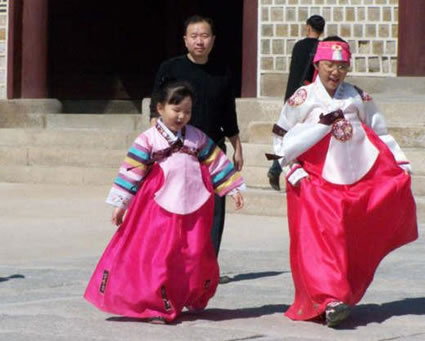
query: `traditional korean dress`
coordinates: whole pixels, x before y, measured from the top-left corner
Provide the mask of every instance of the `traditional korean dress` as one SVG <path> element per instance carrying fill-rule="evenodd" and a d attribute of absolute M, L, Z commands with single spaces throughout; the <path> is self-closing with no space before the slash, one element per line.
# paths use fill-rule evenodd
<path fill-rule="evenodd" d="M 218 283 L 219 269 L 210 234 L 213 216 L 214 192 L 222 196 L 245 185 L 242 178 L 222 151 L 200 130 L 188 125 L 176 136 L 160 120 L 156 126 L 149 129 L 137 137 L 122 164 L 119 173 L 106 201 L 115 206 L 128 208 L 125 218 L 104 252 L 87 287 L 84 297 L 100 309 L 115 314 L 140 318 L 161 317 L 168 321 L 174 320 L 185 306 L 191 309 L 203 309 L 214 294 Z"/>
<path fill-rule="evenodd" d="M 307 320 L 317 317 L 323 313 L 328 303 L 339 300 L 351 306 L 359 302 L 372 280 L 376 269 L 382 259 L 391 251 L 417 238 L 416 207 L 411 191 L 410 165 L 397 143 L 388 133 L 382 116 L 369 95 L 347 83 L 341 83 L 332 99 L 318 77 L 315 82 L 298 90 L 283 107 L 278 123 L 274 127 L 274 147 L 287 175 L 287 199 L 290 236 L 290 259 L 295 291 L 294 302 L 285 314 L 293 320 Z M 318 123 L 321 116 L 333 111 L 343 117 L 329 125 Z M 292 185 L 308 174 L 308 177 L 299 182 L 298 186 Z"/>

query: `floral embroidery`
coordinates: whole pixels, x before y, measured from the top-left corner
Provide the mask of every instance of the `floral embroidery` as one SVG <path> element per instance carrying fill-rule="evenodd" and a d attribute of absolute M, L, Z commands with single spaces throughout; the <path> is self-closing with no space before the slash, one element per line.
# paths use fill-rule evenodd
<path fill-rule="evenodd" d="M 304 89 L 299 89 L 299 90 L 295 92 L 295 94 L 290 97 L 288 101 L 288 104 L 291 106 L 298 106 L 304 103 L 307 97 L 307 91 Z"/>
<path fill-rule="evenodd" d="M 353 128 L 350 122 L 344 119 L 340 119 L 333 123 L 331 131 L 333 136 L 338 140 L 342 142 L 345 142 L 351 139 L 353 135 Z"/>
<path fill-rule="evenodd" d="M 103 274 L 102 279 L 99 290 L 102 294 L 106 291 L 105 290 L 109 275 L 109 271 L 105 270 L 104 270 Z"/>

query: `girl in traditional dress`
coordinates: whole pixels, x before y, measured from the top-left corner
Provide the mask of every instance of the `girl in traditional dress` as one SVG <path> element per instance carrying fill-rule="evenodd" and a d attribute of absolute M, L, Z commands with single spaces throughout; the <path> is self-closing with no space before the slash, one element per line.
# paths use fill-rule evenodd
<path fill-rule="evenodd" d="M 220 149 L 201 131 L 187 124 L 191 117 L 192 91 L 189 84 L 182 82 L 164 84 L 153 99 L 161 116 L 156 125 L 139 135 L 130 148 L 107 198 L 107 203 L 116 206 L 111 221 L 119 227 L 103 254 L 88 285 L 84 297 L 100 309 L 110 313 L 162 323 L 174 321 L 185 307 L 190 310 L 203 310 L 215 292 L 219 278 L 219 269 L 210 234 L 213 218 L 214 192 L 221 196 L 231 194 L 237 209 L 243 208 L 243 198 L 239 191 L 244 187 L 243 179 Z"/>
<path fill-rule="evenodd" d="M 383 117 L 368 94 L 344 81 L 350 62 L 349 45 L 339 37 L 332 37 L 319 43 L 314 61 L 318 76 L 312 84 L 302 87 L 287 101 L 273 130 L 275 155 L 280 161 L 287 175 L 287 199 L 290 236 L 290 259 L 295 291 L 295 300 L 285 315 L 294 320 L 307 320 L 324 316 L 329 327 L 336 326 L 349 316 L 351 306 L 359 302 L 372 280 L 377 266 L 389 252 L 417 238 L 417 227 L 415 203 L 411 191 L 410 164 L 397 143 L 388 133 Z"/>

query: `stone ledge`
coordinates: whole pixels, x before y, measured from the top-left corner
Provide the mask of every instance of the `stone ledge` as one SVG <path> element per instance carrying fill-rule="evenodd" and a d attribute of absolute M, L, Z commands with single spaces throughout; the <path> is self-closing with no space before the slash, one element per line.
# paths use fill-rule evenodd
<path fill-rule="evenodd" d="M 63 108 L 62 103 L 57 99 L 13 99 L 11 100 L 0 100 L 0 113 L 9 113 L 13 114 L 18 113 L 58 113 L 62 112 Z"/>

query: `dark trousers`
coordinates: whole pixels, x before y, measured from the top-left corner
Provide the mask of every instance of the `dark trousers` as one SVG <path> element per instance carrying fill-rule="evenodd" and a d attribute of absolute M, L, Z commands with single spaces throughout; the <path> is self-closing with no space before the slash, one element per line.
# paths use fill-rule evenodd
<path fill-rule="evenodd" d="M 225 213 L 225 196 L 221 197 L 217 195 L 214 195 L 214 211 L 213 224 L 211 232 L 212 241 L 216 254 L 217 258 L 218 257 L 222 236 L 224 227 Z"/>
<path fill-rule="evenodd" d="M 213 223 L 211 233 L 212 240 L 216 255 L 218 257 L 224 227 L 225 213 L 225 196 L 221 197 L 215 194 L 214 197 L 214 210 Z M 218 147 L 226 154 L 226 149 L 225 140 L 224 138 L 217 142 Z"/>
<path fill-rule="evenodd" d="M 273 175 L 280 176 L 280 175 L 282 172 L 282 168 L 277 160 L 274 160 L 271 167 L 270 166 L 269 172 L 268 170 L 269 175 Z"/>

